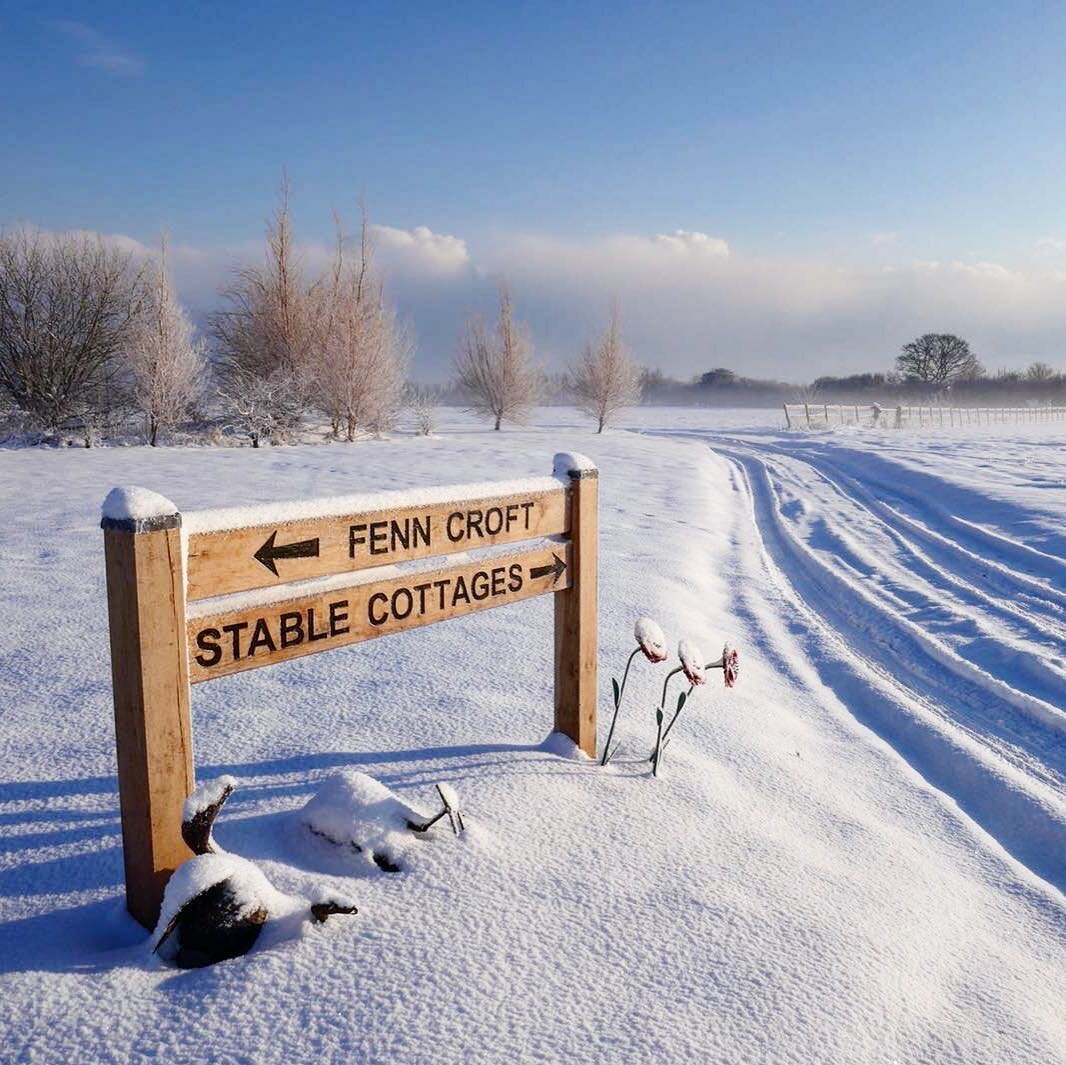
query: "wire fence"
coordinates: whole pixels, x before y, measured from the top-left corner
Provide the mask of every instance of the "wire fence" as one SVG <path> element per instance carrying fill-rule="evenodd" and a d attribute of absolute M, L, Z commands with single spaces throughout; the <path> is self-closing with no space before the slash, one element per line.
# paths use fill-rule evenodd
<path fill-rule="evenodd" d="M 985 425 L 1042 423 L 1066 419 L 1066 406 L 986 407 L 892 406 L 804 403 L 800 404 L 783 404 L 788 429 L 805 430 L 847 426 L 906 429 L 929 428 L 954 428 Z"/>

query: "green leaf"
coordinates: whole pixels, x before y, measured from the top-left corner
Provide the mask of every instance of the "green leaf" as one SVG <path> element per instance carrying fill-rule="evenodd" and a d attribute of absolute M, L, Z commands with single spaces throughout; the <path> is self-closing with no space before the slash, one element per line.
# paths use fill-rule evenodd
<path fill-rule="evenodd" d="M 617 679 L 612 677 L 612 684 L 615 708 L 617 709 L 620 699 L 620 688 Z"/>
<path fill-rule="evenodd" d="M 688 692 L 683 692 L 679 694 L 677 704 L 677 708 L 676 712 L 680 712 L 683 707 L 684 706 L 688 696 Z"/>

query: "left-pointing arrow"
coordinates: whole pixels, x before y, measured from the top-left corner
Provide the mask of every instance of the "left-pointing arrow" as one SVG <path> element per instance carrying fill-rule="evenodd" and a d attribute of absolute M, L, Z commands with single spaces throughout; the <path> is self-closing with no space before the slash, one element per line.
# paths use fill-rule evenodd
<path fill-rule="evenodd" d="M 277 530 L 275 529 L 253 557 L 275 576 L 279 576 L 276 564 L 276 559 L 288 559 L 314 557 L 319 556 L 319 539 L 316 538 L 279 546 L 276 545 Z"/>

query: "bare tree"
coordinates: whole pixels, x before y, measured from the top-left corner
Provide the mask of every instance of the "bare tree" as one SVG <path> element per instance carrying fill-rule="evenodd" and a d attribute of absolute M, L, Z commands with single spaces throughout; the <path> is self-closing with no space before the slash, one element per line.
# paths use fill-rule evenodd
<path fill-rule="evenodd" d="M 226 371 L 237 376 L 256 374 L 277 384 L 286 379 L 293 394 L 303 396 L 313 372 L 313 363 L 320 339 L 316 285 L 308 279 L 296 253 L 289 204 L 289 184 L 284 177 L 277 208 L 267 230 L 267 254 L 263 266 L 247 266 L 239 269 L 232 284 L 222 294 L 226 307 L 212 315 L 211 329 Z M 293 405 L 286 401 L 281 412 L 293 410 Z"/>
<path fill-rule="evenodd" d="M 331 420 L 335 436 L 343 426 L 347 440 L 352 441 L 359 430 L 380 432 L 392 427 L 402 399 L 404 374 L 411 347 L 408 335 L 385 298 L 380 281 L 373 275 L 372 264 L 373 251 L 365 209 L 361 227 L 358 261 L 347 255 L 344 232 L 338 218 L 335 260 L 329 275 L 318 284 L 321 337 L 315 365 L 315 400 Z"/>
<path fill-rule="evenodd" d="M 926 334 L 905 345 L 897 359 L 897 366 L 901 374 L 908 378 L 943 387 L 955 381 L 980 377 L 984 371 L 965 340 L 951 334 Z"/>
<path fill-rule="evenodd" d="M 1039 361 L 1034 361 L 1026 370 L 1024 375 L 1027 381 L 1037 383 L 1044 383 L 1052 381 L 1057 375 L 1055 369 L 1047 363 Z"/>
<path fill-rule="evenodd" d="M 482 318 L 476 315 L 468 321 L 456 360 L 458 382 L 469 398 L 471 410 L 494 418 L 494 429 L 499 430 L 504 419 L 523 423 L 540 393 L 540 374 L 531 362 L 532 348 L 525 325 L 514 321 L 512 300 L 506 285 L 500 292 L 500 308 L 495 332 L 490 334 Z"/>
<path fill-rule="evenodd" d="M 20 409 L 32 414 L 47 431 L 75 424 L 87 427 L 86 442 L 91 444 L 95 433 L 122 397 L 118 363 L 142 297 L 142 274 L 133 267 L 131 256 L 105 243 L 98 234 L 45 234 L 35 229 L 23 228 L 0 235 L 0 383 Z"/>
<path fill-rule="evenodd" d="M 436 427 L 436 410 L 438 403 L 437 393 L 432 387 L 413 383 L 408 383 L 405 392 L 405 403 L 410 408 L 413 418 L 416 432 L 420 435 L 427 436 L 433 433 Z"/>
<path fill-rule="evenodd" d="M 595 345 L 587 345 L 582 357 L 573 375 L 573 387 L 579 409 L 597 421 L 597 432 L 601 433 L 619 411 L 639 402 L 641 394 L 641 369 L 630 357 L 622 341 L 618 308 L 613 308 L 607 329 Z"/>
<path fill-rule="evenodd" d="M 171 429 L 186 417 L 190 406 L 202 390 L 205 370 L 204 343 L 193 339 L 193 327 L 177 299 L 167 269 L 165 236 L 161 241 L 159 258 L 149 267 L 144 305 L 133 326 L 127 350 L 127 362 L 132 378 L 131 394 L 134 406 L 144 417 L 147 441 L 156 447 L 159 432 Z"/>
<path fill-rule="evenodd" d="M 303 409 L 302 399 L 294 390 L 291 376 L 281 369 L 265 377 L 253 371 L 232 369 L 219 392 L 230 427 L 248 436 L 253 448 L 259 448 L 263 441 L 274 443 L 284 440 L 298 422 Z"/>

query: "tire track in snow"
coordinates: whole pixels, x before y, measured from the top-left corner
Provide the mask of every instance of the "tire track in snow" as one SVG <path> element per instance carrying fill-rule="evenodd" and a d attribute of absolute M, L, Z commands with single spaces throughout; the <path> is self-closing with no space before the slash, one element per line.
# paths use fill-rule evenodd
<path fill-rule="evenodd" d="M 872 503 L 880 518 L 914 543 L 920 543 L 948 579 L 963 582 L 973 591 L 991 601 L 993 591 L 1021 617 L 1025 610 L 1041 614 L 1056 637 L 1066 640 L 1066 581 L 1066 561 L 950 514 L 930 498 L 914 496 L 898 482 L 872 476 L 867 469 L 856 472 L 839 454 L 832 458 L 807 446 L 797 451 L 779 443 L 699 430 L 677 430 L 655 434 L 697 437 L 716 449 L 727 445 L 752 454 L 778 456 L 799 463 L 827 478 L 857 486 L 860 497 Z M 922 521 L 904 512 L 904 505 L 922 514 Z"/>
<path fill-rule="evenodd" d="M 739 518 L 733 583 L 738 613 L 767 639 L 761 652 L 804 687 L 810 687 L 792 659 L 794 648 L 782 646 L 782 627 L 804 654 L 804 668 L 812 668 L 855 718 L 895 749 L 925 780 L 944 793 L 1015 858 L 1062 891 L 1066 891 L 1066 803 L 1062 800 L 1060 775 L 945 712 L 935 693 L 923 692 L 923 678 L 897 673 L 894 657 L 885 662 L 882 650 L 864 631 L 860 641 L 850 620 L 825 612 L 819 586 L 796 556 L 795 546 L 782 529 L 768 477 L 761 482 L 756 476 L 760 460 L 750 456 L 730 456 L 740 491 L 746 501 L 746 516 Z"/>
<path fill-rule="evenodd" d="M 1066 631 L 1048 619 L 1035 619 L 1008 600 L 988 595 L 979 587 L 945 569 L 945 559 L 936 560 L 904 533 L 905 529 L 891 519 L 897 513 L 871 496 L 855 481 L 843 477 L 844 484 L 815 466 L 806 466 L 816 477 L 830 487 L 841 499 L 868 519 L 877 533 L 891 544 L 897 557 L 864 550 L 864 541 L 848 542 L 849 549 L 861 559 L 868 572 L 892 581 L 878 585 L 878 593 L 896 596 L 898 610 L 925 623 L 919 627 L 955 639 L 950 652 L 1025 695 L 1029 695 L 1054 709 L 1066 693 L 1066 673 L 1060 666 Z M 842 540 L 839 532 L 827 532 L 826 536 Z M 804 488 L 801 482 L 796 490 L 800 499 Z M 1051 725 L 1055 728 L 1061 719 L 1054 717 Z M 939 648 L 942 641 L 930 636 Z"/>
<path fill-rule="evenodd" d="M 803 573 L 808 585 L 807 604 L 833 621 L 839 632 L 862 633 L 864 654 L 876 657 L 882 667 L 910 680 L 912 688 L 928 696 L 974 735 L 984 735 L 1001 751 L 1005 742 L 1016 751 L 1038 756 L 1033 768 L 1038 773 L 1050 766 L 1054 783 L 1066 783 L 1066 716 L 1054 706 L 1025 694 L 953 652 L 916 623 L 898 614 L 893 604 L 887 606 L 861 586 L 826 563 L 785 523 L 766 462 L 757 456 L 735 452 L 730 456 L 744 466 L 749 484 L 761 506 L 761 530 L 772 525 L 776 540 L 789 564 L 783 568 L 794 585 L 796 574 Z M 1030 717 L 1032 722 L 1002 716 L 1006 705 Z M 722 454 L 730 454 L 730 449 L 721 448 Z"/>

